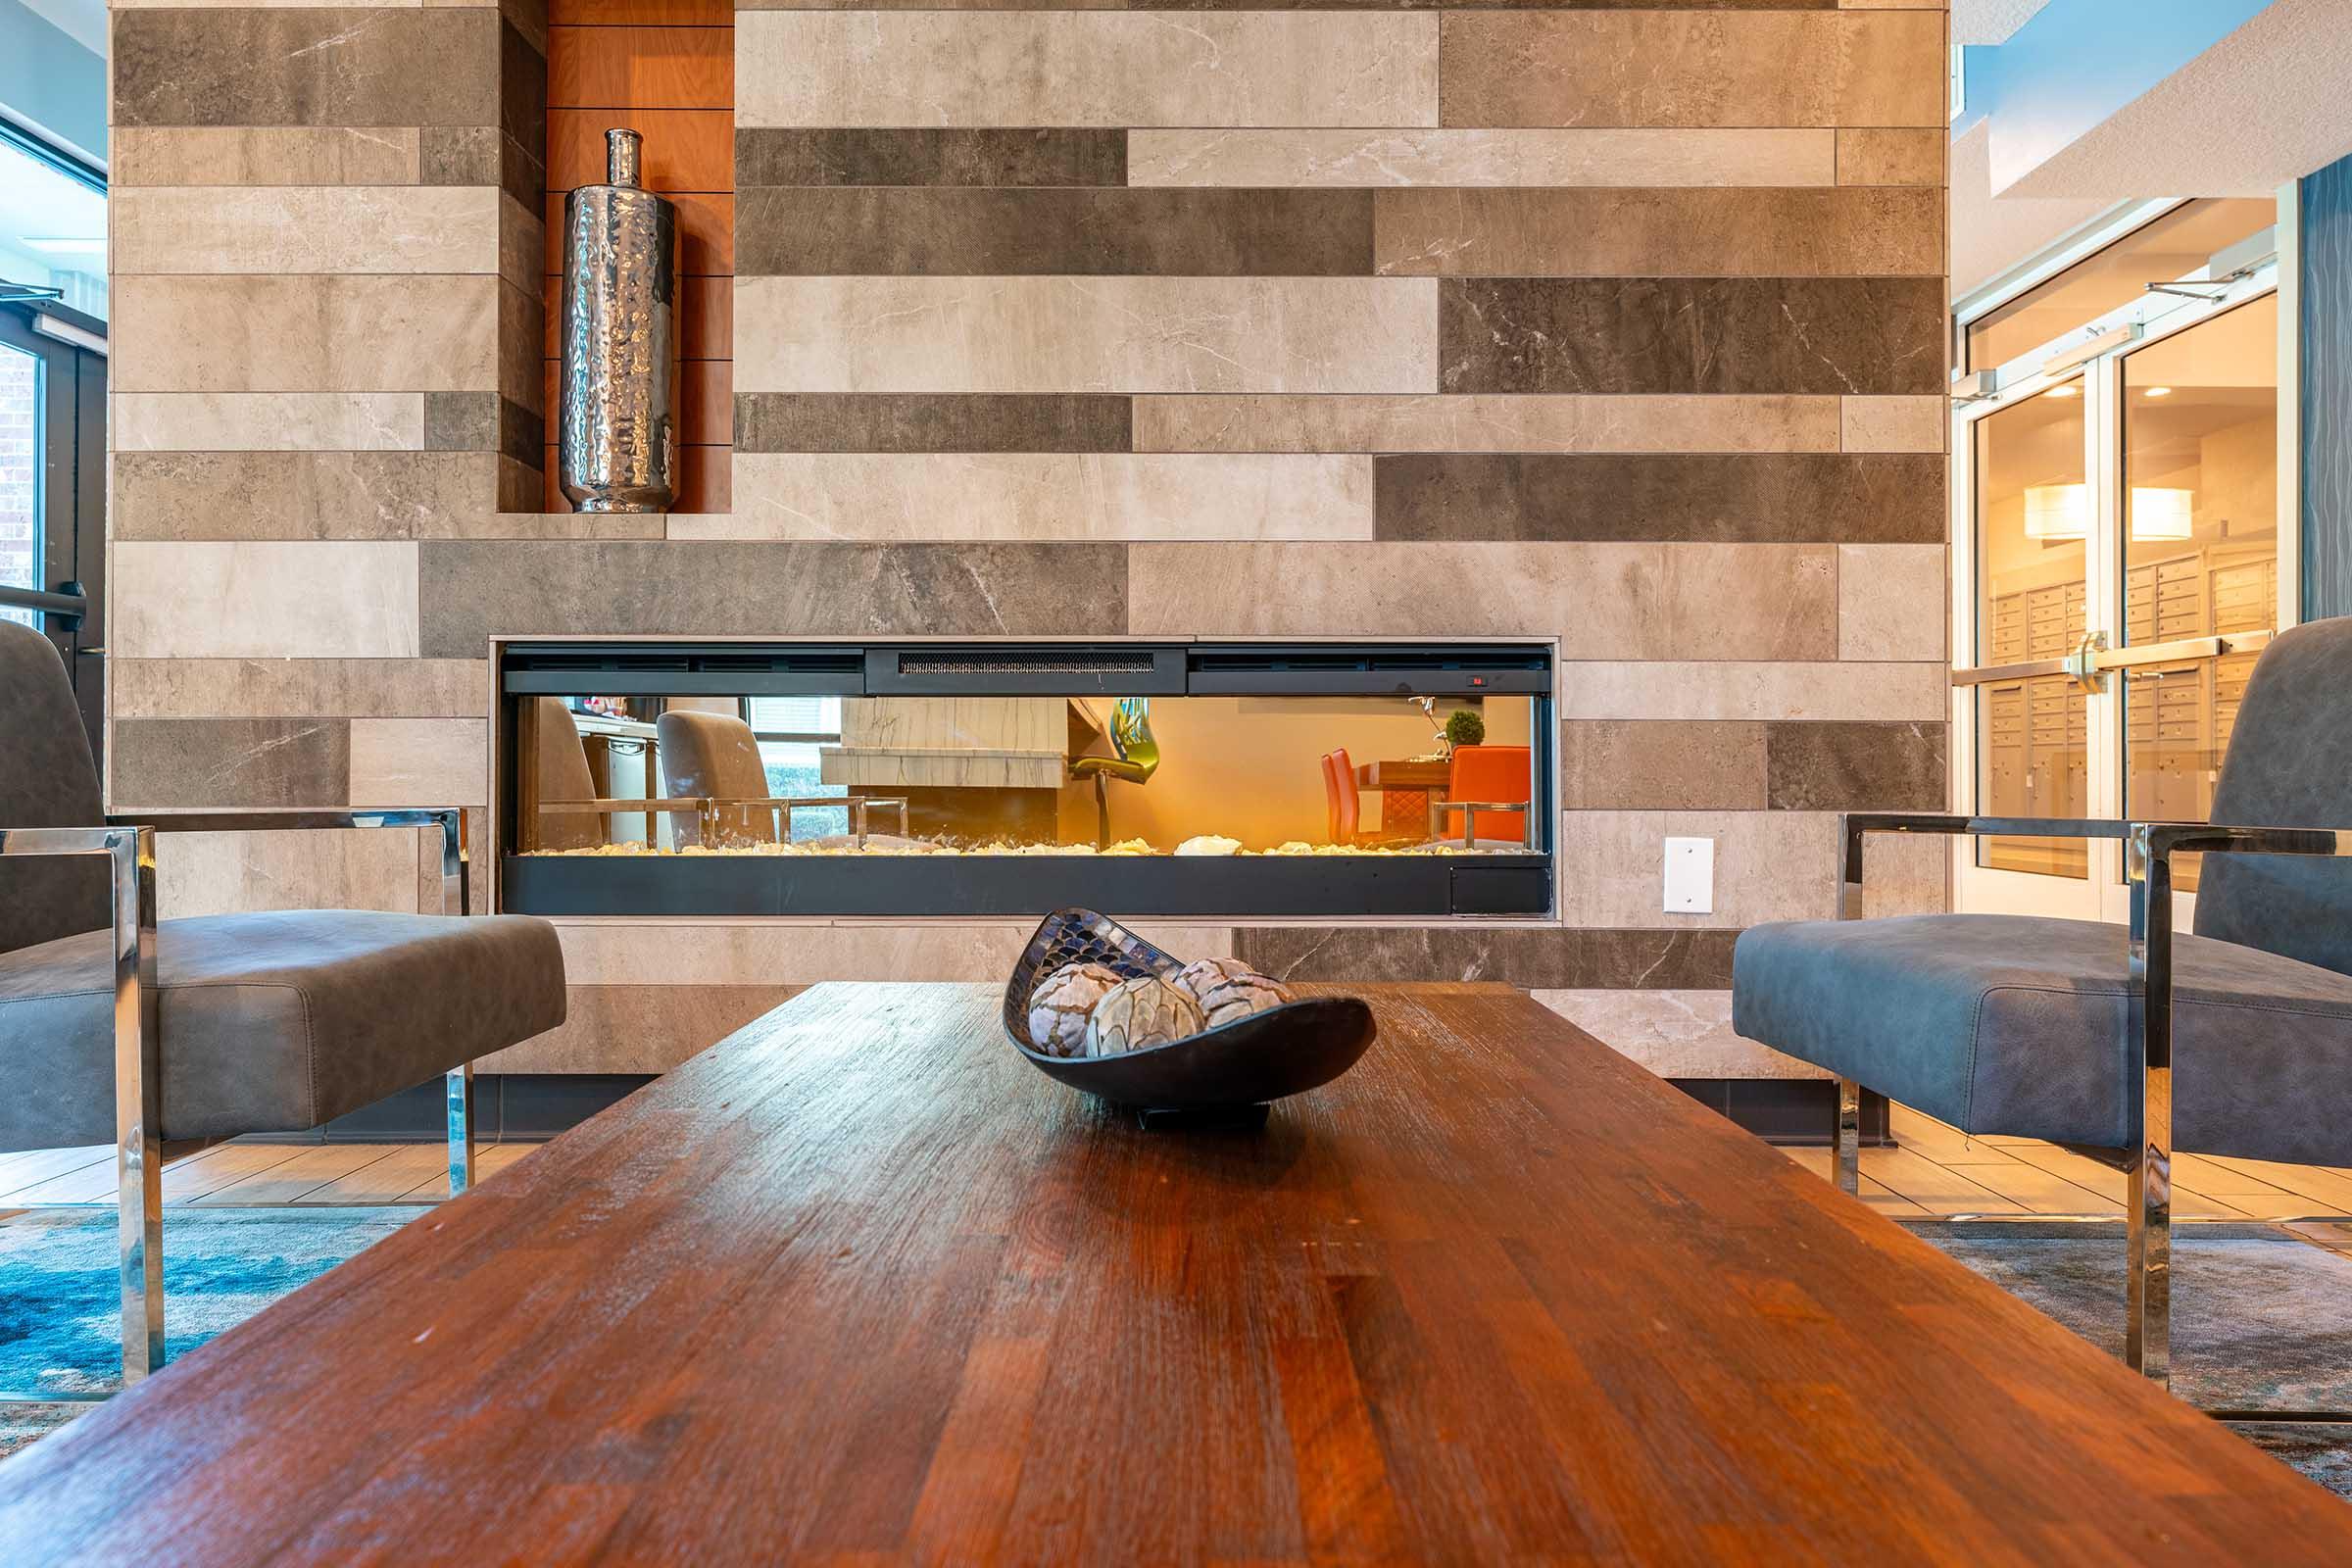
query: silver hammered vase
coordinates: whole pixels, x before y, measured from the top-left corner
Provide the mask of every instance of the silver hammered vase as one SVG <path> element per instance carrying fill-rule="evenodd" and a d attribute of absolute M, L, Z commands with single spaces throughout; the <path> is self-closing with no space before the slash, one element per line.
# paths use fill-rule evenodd
<path fill-rule="evenodd" d="M 564 211 L 560 414 L 560 478 L 563 492 L 579 512 L 659 513 L 671 507 L 677 485 L 677 315 L 679 270 L 676 206 L 640 185 L 640 136 L 634 130 L 608 130 L 608 181 L 571 190 Z"/>

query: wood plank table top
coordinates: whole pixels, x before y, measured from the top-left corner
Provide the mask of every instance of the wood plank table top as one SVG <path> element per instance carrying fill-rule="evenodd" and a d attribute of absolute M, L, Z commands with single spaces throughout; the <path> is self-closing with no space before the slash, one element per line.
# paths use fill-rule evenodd
<path fill-rule="evenodd" d="M 2352 1562 L 2352 1509 L 1517 993 L 1499 986 L 1369 987 L 1383 1036 L 1351 1076 L 1280 1106 L 1262 1133 L 1149 1133 L 1038 1075 L 1001 1040 L 994 987 L 820 985 L 0 1468 L 0 1561 L 669 1563 L 1944 1562 Z"/>
<path fill-rule="evenodd" d="M 1443 760 L 1380 760 L 1356 765 L 1355 779 L 1360 788 L 1375 790 L 1446 790 L 1450 785 L 1450 762 Z"/>

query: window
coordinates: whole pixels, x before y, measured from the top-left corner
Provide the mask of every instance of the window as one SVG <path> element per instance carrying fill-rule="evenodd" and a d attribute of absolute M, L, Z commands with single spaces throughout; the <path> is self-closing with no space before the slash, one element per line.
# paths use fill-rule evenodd
<path fill-rule="evenodd" d="M 104 180 L 15 134 L 0 131 L 0 298 L 32 290 L 87 317 L 102 318 L 107 315 L 107 207 Z"/>
<path fill-rule="evenodd" d="M 821 748 L 841 743 L 841 700 L 837 697 L 752 697 L 744 699 L 746 719 L 755 732 L 771 795 L 779 797 L 847 796 L 848 786 L 823 781 Z M 797 840 L 848 833 L 848 810 L 800 810 L 792 815 L 792 836 Z"/>
<path fill-rule="evenodd" d="M 2218 253 L 2276 224 L 2278 208 L 2274 199 L 2201 199 L 2187 202 L 2100 250 L 2028 292 L 1967 324 L 1965 370 L 1991 369 L 2045 346 L 2130 303 L 2148 298 L 2148 283 L 2180 279 L 2201 269 Z"/>

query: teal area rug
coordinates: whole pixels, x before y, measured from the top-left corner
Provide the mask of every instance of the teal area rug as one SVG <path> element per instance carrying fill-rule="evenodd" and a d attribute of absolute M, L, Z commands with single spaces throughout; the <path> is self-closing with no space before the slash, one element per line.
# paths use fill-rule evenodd
<path fill-rule="evenodd" d="M 2352 1258 L 2272 1226 L 2199 1225 L 2175 1228 L 2171 1387 L 2177 1396 L 2201 1408 L 2352 1409 Z M 2111 1354 L 2123 1355 L 2126 1246 L 2120 1227 L 2020 1224 L 1969 1225 L 1918 1222 L 1905 1228 Z M 2231 1429 L 2341 1496 L 2352 1497 L 2352 1424 L 2233 1423 Z"/>
<path fill-rule="evenodd" d="M 53 1208 L 24 1211 L 0 1222 L 0 1393 L 64 1401 L 101 1396 L 120 1388 L 120 1361 L 117 1224 L 112 1208 Z M 179 1356 L 382 1239 L 430 1208 L 411 1207 L 171 1208 L 164 1223 L 167 1357 Z M 0 1454 L 11 1452 L 92 1406 L 63 1403 L 0 1406 Z"/>

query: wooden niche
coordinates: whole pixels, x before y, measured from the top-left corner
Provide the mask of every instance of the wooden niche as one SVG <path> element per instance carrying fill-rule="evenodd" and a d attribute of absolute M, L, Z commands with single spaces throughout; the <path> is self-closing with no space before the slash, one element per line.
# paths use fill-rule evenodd
<path fill-rule="evenodd" d="M 567 512 L 556 450 L 563 216 L 567 191 L 606 177 L 605 131 L 622 125 L 643 135 L 644 183 L 678 204 L 682 265 L 680 412 L 682 444 L 677 513 L 729 511 L 731 433 L 731 281 L 733 266 L 733 0 L 550 0 L 548 60 L 545 367 L 549 444 L 546 453 L 546 508 Z"/>

